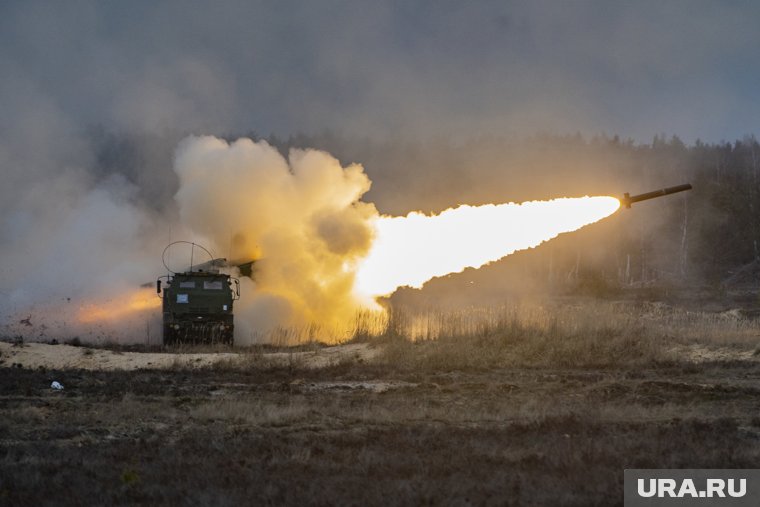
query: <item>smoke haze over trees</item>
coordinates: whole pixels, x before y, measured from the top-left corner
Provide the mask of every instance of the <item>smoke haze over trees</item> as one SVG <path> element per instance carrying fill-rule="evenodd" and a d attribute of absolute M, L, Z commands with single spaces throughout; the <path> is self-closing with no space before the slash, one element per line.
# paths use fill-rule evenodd
<path fill-rule="evenodd" d="M 519 139 L 490 136 L 456 141 L 442 137 L 428 142 L 412 140 L 376 141 L 369 138 L 348 138 L 326 131 L 318 135 L 297 135 L 284 139 L 271 135 L 265 139 L 285 155 L 291 147 L 322 149 L 338 157 L 343 164 L 362 163 L 373 184 L 363 199 L 374 203 L 382 214 L 399 215 L 414 211 L 435 213 L 459 204 L 478 204 L 547 199 L 564 196 L 636 194 L 685 182 L 693 183 L 693 191 L 638 204 L 580 232 L 566 235 L 531 252 L 518 253 L 490 268 L 508 277 L 516 276 L 509 267 L 519 266 L 531 284 L 598 276 L 625 287 L 653 283 L 717 285 L 726 280 L 743 267 L 759 260 L 760 238 L 758 180 L 760 176 L 760 145 L 752 135 L 734 142 L 685 144 L 676 136 L 655 135 L 651 143 L 640 143 L 604 135 L 588 139 L 579 134 L 567 136 L 540 134 Z M 153 173 L 152 178 L 165 182 L 163 196 L 156 195 L 156 189 L 140 181 L 140 140 L 130 140 L 130 136 L 98 133 L 98 160 L 121 160 L 121 171 L 145 192 L 144 199 L 163 209 L 171 209 L 171 197 L 177 186 L 171 173 L 171 152 L 165 149 L 161 156 L 168 171 Z M 493 291 L 495 298 L 509 292 L 510 278 L 502 280 L 468 270 L 460 279 L 479 278 L 484 291 Z"/>

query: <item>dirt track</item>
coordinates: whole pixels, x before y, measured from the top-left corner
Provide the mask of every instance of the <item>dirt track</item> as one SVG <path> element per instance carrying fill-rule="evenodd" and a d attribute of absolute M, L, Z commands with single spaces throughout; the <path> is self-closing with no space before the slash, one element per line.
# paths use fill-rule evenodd
<path fill-rule="evenodd" d="M 21 346 L 6 342 L 0 342 L 0 365 L 10 366 L 17 365 L 24 368 L 67 369 L 96 370 L 102 371 L 183 368 L 206 368 L 221 364 L 232 366 L 246 363 L 252 361 L 252 353 L 244 351 L 240 352 L 191 353 L 153 352 L 127 352 L 68 345 L 53 345 L 41 343 L 26 343 Z M 312 368 L 321 368 L 346 360 L 370 360 L 378 351 L 366 344 L 349 344 L 340 346 L 319 348 L 312 351 L 280 352 L 269 352 L 259 355 L 254 359 L 263 360 L 276 365 L 286 365 L 296 361 L 301 367 Z"/>

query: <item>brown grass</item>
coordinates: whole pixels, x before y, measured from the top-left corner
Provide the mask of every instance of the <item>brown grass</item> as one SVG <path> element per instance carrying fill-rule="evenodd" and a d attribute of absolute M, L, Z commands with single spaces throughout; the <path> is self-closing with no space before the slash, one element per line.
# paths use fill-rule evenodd
<path fill-rule="evenodd" d="M 623 365 L 639 365 L 670 360 L 658 335 L 645 327 L 631 315 L 615 313 L 609 305 L 595 305 L 582 308 L 568 306 L 555 308 L 519 306 L 499 308 L 475 309 L 465 312 L 431 313 L 409 317 L 401 316 L 405 321 L 404 325 L 391 323 L 391 332 L 385 336 L 386 347 L 383 356 L 384 361 L 404 368 L 447 369 L 495 368 L 508 366 L 555 367 L 603 367 Z M 399 328 L 411 329 L 410 335 L 404 336 L 397 332 Z"/>
<path fill-rule="evenodd" d="M 462 369 L 516 366 L 543 367 L 607 367 L 667 364 L 677 360 L 676 346 L 699 344 L 709 348 L 729 347 L 754 350 L 760 341 L 760 321 L 744 318 L 737 312 L 716 313 L 694 312 L 672 308 L 662 304 L 627 304 L 590 300 L 583 303 L 571 305 L 517 305 L 449 311 L 431 311 L 408 314 L 398 311 L 391 312 L 385 332 L 374 339 L 386 346 L 381 361 L 405 369 Z"/>
<path fill-rule="evenodd" d="M 624 468 L 749 468 L 758 460 L 756 409 L 760 393 L 751 379 L 758 378 L 758 365 L 731 365 L 684 369 L 678 365 L 627 371 L 612 369 L 514 369 L 447 371 L 401 371 L 372 364 L 364 370 L 260 371 L 223 370 L 127 372 L 56 372 L 67 390 L 53 393 L 49 388 L 50 373 L 0 367 L 3 401 L 0 405 L 0 501 L 10 505 L 198 505 L 238 505 L 252 502 L 281 505 L 495 504 L 536 505 L 613 505 L 622 502 L 622 476 Z M 374 382 L 395 383 L 386 391 L 340 388 L 352 382 L 357 385 Z M 440 343 L 426 340 L 413 347 Z"/>

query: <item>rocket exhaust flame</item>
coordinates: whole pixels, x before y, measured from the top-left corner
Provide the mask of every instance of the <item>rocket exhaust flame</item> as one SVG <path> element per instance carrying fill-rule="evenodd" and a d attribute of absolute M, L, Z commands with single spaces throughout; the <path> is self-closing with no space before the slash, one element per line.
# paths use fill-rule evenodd
<path fill-rule="evenodd" d="M 161 300 L 157 298 L 154 290 L 143 288 L 121 295 L 117 299 L 96 303 L 92 302 L 81 305 L 77 315 L 77 321 L 84 324 L 107 321 L 116 321 L 128 318 L 132 318 L 145 312 L 152 311 L 161 306 Z"/>
<path fill-rule="evenodd" d="M 433 216 L 415 213 L 402 217 L 379 217 L 375 221 L 376 238 L 370 252 L 358 269 L 356 285 L 360 293 L 375 296 L 389 295 L 400 286 L 420 287 L 431 278 L 461 271 L 468 267 L 477 268 L 506 256 L 516 251 L 534 247 L 565 232 L 573 231 L 611 215 L 620 207 L 619 199 L 604 196 L 586 197 L 577 198 L 561 198 L 552 200 L 477 206 L 460 206 Z"/>

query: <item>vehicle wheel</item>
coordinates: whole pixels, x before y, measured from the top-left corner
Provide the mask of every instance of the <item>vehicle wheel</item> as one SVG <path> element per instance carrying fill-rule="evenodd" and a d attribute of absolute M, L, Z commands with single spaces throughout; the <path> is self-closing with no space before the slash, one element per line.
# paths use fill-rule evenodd
<path fill-rule="evenodd" d="M 166 324 L 163 328 L 163 346 L 173 345 L 176 341 L 176 337 L 174 329 L 170 325 Z"/>
<path fill-rule="evenodd" d="M 224 332 L 222 339 L 224 344 L 233 345 L 234 343 L 234 326 L 230 325 L 228 329 Z"/>

